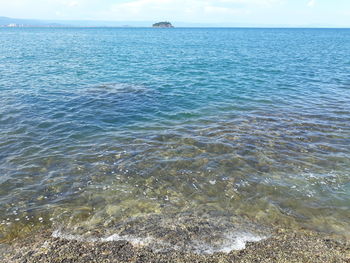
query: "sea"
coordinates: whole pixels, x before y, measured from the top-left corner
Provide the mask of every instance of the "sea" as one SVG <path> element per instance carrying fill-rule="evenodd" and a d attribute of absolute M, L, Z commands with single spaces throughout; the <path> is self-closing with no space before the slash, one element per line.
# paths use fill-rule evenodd
<path fill-rule="evenodd" d="M 274 234 L 273 229 L 303 229 L 350 238 L 350 29 L 181 28 L 167 29 L 141 28 L 0 28 L 0 243 L 44 230 L 51 231 L 54 237 L 93 241 L 127 240 L 137 245 L 153 244 L 159 250 L 170 249 L 191 250 L 200 253 L 228 252 L 233 249 L 243 249 L 247 241 L 258 241 Z"/>

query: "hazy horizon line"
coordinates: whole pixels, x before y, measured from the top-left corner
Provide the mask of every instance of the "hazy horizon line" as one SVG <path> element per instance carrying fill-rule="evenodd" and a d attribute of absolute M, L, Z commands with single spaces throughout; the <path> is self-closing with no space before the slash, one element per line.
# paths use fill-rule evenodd
<path fill-rule="evenodd" d="M 122 27 L 145 28 L 152 27 L 152 24 L 156 22 L 160 22 L 160 20 L 152 20 L 154 21 L 146 20 L 113 20 L 77 19 L 49 19 L 27 18 L 17 18 L 0 15 L 0 19 L 19 20 L 30 22 L 35 22 L 48 23 L 46 24 L 34 24 L 32 25 L 28 24 L 24 26 L 31 27 L 80 27 L 84 28 L 89 27 L 107 27 L 114 28 Z M 230 23 L 224 22 L 194 22 L 172 21 L 168 21 L 178 28 L 201 28 L 205 27 L 212 28 L 279 28 L 323 28 L 327 29 L 338 28 L 349 29 L 350 26 L 341 25 L 319 24 L 261 24 L 245 22 L 241 23 L 234 22 Z M 58 24 L 59 23 L 89 23 L 85 25 L 73 24 Z M 103 25 L 98 23 L 106 23 L 108 24 Z M 97 23 L 95 26 L 90 23 Z M 52 25 L 57 23 L 57 25 Z M 121 25 L 116 25 L 119 23 Z"/>

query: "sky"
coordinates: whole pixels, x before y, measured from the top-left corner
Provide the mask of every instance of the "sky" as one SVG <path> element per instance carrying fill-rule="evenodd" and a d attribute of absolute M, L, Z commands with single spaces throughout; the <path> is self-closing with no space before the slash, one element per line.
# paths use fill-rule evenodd
<path fill-rule="evenodd" d="M 93 20 L 116 21 L 163 21 L 197 23 L 212 23 L 226 25 L 257 25 L 312 26 L 335 26 L 350 27 L 350 0 L 0 0 L 0 16 L 4 16 L 16 18 L 24 18 L 54 20 Z"/>

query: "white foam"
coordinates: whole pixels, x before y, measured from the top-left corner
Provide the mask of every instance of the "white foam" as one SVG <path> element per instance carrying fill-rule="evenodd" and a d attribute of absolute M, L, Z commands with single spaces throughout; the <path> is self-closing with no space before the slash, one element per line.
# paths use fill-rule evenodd
<path fill-rule="evenodd" d="M 252 233 L 247 232 L 247 233 L 242 232 L 242 233 L 231 234 L 231 235 L 226 238 L 230 241 L 231 245 L 223 247 L 220 252 L 227 252 L 227 253 L 233 250 L 242 250 L 246 248 L 246 243 L 249 242 L 258 242 L 266 239 L 267 238 L 266 236 L 262 236 L 256 235 Z"/>
<path fill-rule="evenodd" d="M 229 253 L 234 250 L 242 250 L 246 248 L 247 242 L 258 242 L 266 239 L 269 237 L 254 234 L 250 232 L 231 232 L 223 236 L 219 244 L 210 244 L 204 241 L 198 240 L 189 241 L 190 243 L 191 251 L 198 254 L 212 254 L 220 252 L 223 253 Z M 168 249 L 183 250 L 182 246 L 171 245 L 167 243 L 157 239 L 150 237 L 142 238 L 138 237 L 126 236 L 122 236 L 118 234 L 114 234 L 109 236 L 99 238 L 91 237 L 85 237 L 81 235 L 76 235 L 63 233 L 59 230 L 57 230 L 52 233 L 53 238 L 59 238 L 69 240 L 74 240 L 84 242 L 102 242 L 125 241 L 129 242 L 135 246 L 146 246 L 150 245 L 156 251 L 161 252 Z"/>
<path fill-rule="evenodd" d="M 134 237 L 128 236 L 121 236 L 117 234 L 114 234 L 108 237 L 102 238 L 101 239 L 102 242 L 123 241 L 127 241 L 134 245 L 139 246 L 144 246 L 149 244 L 154 241 L 154 239 L 149 237 L 143 238 Z"/>
<path fill-rule="evenodd" d="M 257 235 L 249 232 L 233 232 L 224 235 L 220 244 L 210 244 L 203 242 L 199 241 L 193 242 L 194 246 L 194 251 L 199 254 L 212 254 L 220 252 L 223 253 L 229 253 L 235 250 L 242 250 L 246 248 L 247 242 L 258 242 L 266 239 L 269 237 Z"/>
<path fill-rule="evenodd" d="M 105 242 L 122 241 L 126 241 L 131 243 L 132 245 L 137 246 L 144 246 L 149 244 L 149 243 L 153 241 L 153 239 L 149 237 L 145 238 L 140 238 L 128 236 L 121 236 L 117 234 L 110 235 L 110 236 L 98 238 L 92 237 L 85 237 L 81 235 L 76 235 L 64 233 L 59 230 L 55 230 L 51 235 L 55 238 L 59 238 L 67 240 L 73 240 L 83 242 Z"/>
<path fill-rule="evenodd" d="M 52 234 L 52 237 L 57 238 L 68 240 L 71 240 L 83 242 L 98 242 L 101 240 L 98 238 L 94 238 L 90 237 L 88 238 L 81 235 L 76 235 L 64 233 L 59 230 L 55 230 Z"/>

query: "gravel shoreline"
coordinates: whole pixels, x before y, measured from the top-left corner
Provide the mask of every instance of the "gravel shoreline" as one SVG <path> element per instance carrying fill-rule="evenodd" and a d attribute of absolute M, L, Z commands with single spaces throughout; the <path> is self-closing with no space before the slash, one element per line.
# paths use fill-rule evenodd
<path fill-rule="evenodd" d="M 269 238 L 260 242 L 252 243 L 248 242 L 245 249 L 238 251 L 233 251 L 227 254 L 223 253 L 216 253 L 211 255 L 190 253 L 181 251 L 156 252 L 148 247 L 133 246 L 130 242 L 124 241 L 100 242 L 88 242 L 62 239 L 52 237 L 52 232 L 44 231 L 25 240 L 21 240 L 14 241 L 10 244 L 2 244 L 0 247 L 0 255 L 3 259 L 2 262 L 11 263 L 36 263 L 40 262 L 61 263 L 75 262 L 80 263 L 94 262 L 99 263 L 117 263 L 121 262 L 144 263 L 148 262 L 152 263 L 189 262 L 217 263 L 240 262 L 283 262 L 287 263 L 294 262 L 330 262 L 334 263 L 341 262 L 350 263 L 350 245 L 348 241 L 338 239 L 318 233 L 307 231 L 300 231 L 278 230 Z"/>

